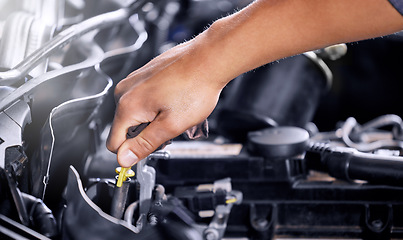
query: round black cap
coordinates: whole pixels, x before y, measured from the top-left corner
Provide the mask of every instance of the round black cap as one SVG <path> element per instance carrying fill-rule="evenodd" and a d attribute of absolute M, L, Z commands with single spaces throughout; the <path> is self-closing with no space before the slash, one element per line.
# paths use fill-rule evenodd
<path fill-rule="evenodd" d="M 286 158 L 294 156 L 300 154 L 304 152 L 309 139 L 309 133 L 304 129 L 296 127 L 276 127 L 248 133 L 248 139 L 247 148 L 250 153 L 268 158 Z"/>

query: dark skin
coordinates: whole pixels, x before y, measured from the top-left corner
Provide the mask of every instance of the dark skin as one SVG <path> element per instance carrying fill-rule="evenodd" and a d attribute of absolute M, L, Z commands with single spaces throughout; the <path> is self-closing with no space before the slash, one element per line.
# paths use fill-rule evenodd
<path fill-rule="evenodd" d="M 117 85 L 115 92 L 117 108 L 107 143 L 107 148 L 117 154 L 119 164 L 123 167 L 129 167 L 146 157 L 166 141 L 179 135 L 187 129 L 201 122 L 208 117 L 215 107 L 222 89 L 230 81 L 238 75 L 262 65 L 276 60 L 334 44 L 361 40 L 390 34 L 403 29 L 403 18 L 387 0 L 257 0 L 243 10 L 215 22 L 205 31 L 193 39 L 168 50 L 128 76 Z M 136 138 L 126 139 L 127 128 L 147 122 L 152 122 Z"/>

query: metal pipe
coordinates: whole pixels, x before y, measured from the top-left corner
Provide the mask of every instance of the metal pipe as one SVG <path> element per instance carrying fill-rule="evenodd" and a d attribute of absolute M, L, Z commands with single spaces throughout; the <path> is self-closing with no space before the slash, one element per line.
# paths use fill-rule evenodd
<path fill-rule="evenodd" d="M 12 84 L 18 80 L 23 77 L 31 70 L 37 66 L 37 64 L 47 57 L 48 57 L 55 51 L 60 49 L 72 41 L 89 32 L 96 29 L 99 29 L 113 25 L 126 19 L 129 15 L 129 9 L 120 9 L 115 11 L 99 15 L 77 24 L 70 27 L 60 33 L 55 37 L 48 42 L 42 47 L 37 50 L 26 58 L 15 67 L 15 68 L 5 72 L 0 72 L 0 85 L 7 85 Z"/>
<path fill-rule="evenodd" d="M 22 61 L 14 68 L 4 72 L 0 72 L 0 86 L 5 85 L 10 85 L 16 82 L 27 74 L 40 63 L 54 52 L 62 48 L 74 40 L 93 30 L 105 28 L 121 22 L 126 19 L 140 8 L 147 1 L 137 1 L 126 7 L 115 11 L 102 14 L 88 19 L 80 23 L 74 25 L 64 30 L 57 35 L 43 46 L 31 54 Z"/>

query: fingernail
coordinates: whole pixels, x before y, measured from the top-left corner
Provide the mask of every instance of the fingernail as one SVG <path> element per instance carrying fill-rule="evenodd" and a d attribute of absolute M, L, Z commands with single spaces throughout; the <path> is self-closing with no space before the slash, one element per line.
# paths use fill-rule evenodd
<path fill-rule="evenodd" d="M 127 149 L 128 150 L 124 150 L 120 156 L 120 162 L 123 167 L 131 167 L 134 163 L 138 161 L 138 159 L 137 157 L 131 150 Z"/>

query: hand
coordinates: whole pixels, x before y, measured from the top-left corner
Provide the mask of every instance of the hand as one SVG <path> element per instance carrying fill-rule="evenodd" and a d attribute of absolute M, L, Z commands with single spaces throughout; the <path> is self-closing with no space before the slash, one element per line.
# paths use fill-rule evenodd
<path fill-rule="evenodd" d="M 198 39 L 193 40 L 169 50 L 151 61 L 143 67 L 132 73 L 118 84 L 115 90 L 115 96 L 117 104 L 117 109 L 107 143 L 108 149 L 117 153 L 118 161 L 122 167 L 129 167 L 146 157 L 163 143 L 179 135 L 189 128 L 205 120 L 215 107 L 220 93 L 223 86 L 212 80 L 203 72 L 205 61 L 195 45 Z M 125 139 L 129 127 L 148 122 L 152 122 L 136 137 L 131 139 Z"/>

